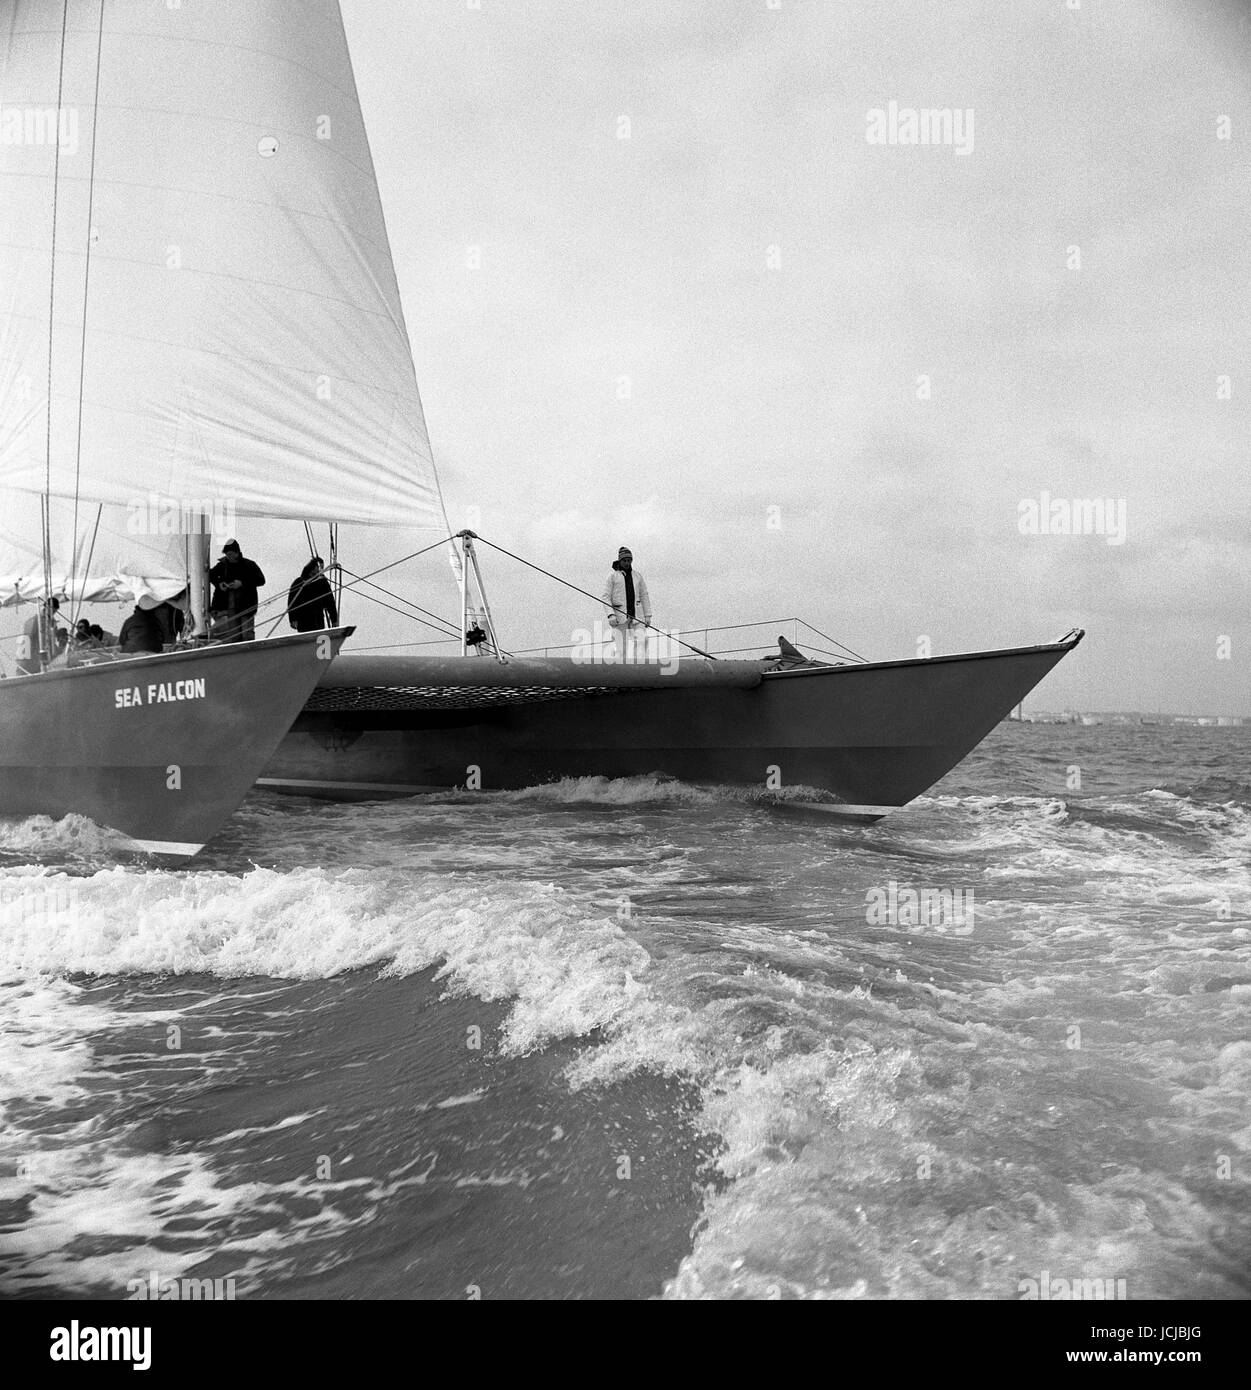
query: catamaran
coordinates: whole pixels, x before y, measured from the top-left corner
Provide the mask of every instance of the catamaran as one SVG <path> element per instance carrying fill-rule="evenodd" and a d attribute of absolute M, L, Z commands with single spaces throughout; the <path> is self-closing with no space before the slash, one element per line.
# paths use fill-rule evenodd
<path fill-rule="evenodd" d="M 226 3 L 177 6 L 110 0 L 5 0 L 0 22 L 0 605 L 40 613 L 35 639 L 9 639 L 0 689 L 0 816 L 89 816 L 141 851 L 193 855 L 233 813 L 349 634 L 350 628 L 227 644 L 210 642 L 205 579 L 213 533 L 248 517 L 423 526 L 437 518 L 428 443 L 370 154 L 336 3 Z M 74 651 L 60 658 L 46 601 L 56 597 L 72 620 L 84 603 L 115 602 L 150 609 L 186 593 L 191 609 L 190 637 L 156 654 Z"/>
<path fill-rule="evenodd" d="M 525 787 L 564 778 L 664 775 L 695 784 L 754 787 L 807 799 L 814 809 L 854 822 L 875 822 L 925 792 L 965 757 L 1082 638 L 1077 629 L 1057 642 L 1013 649 L 877 662 L 742 660 L 695 657 L 662 663 L 614 664 L 578 657 L 490 660 L 456 657 L 344 656 L 323 678 L 259 783 L 282 792 L 348 799 Z"/>
<path fill-rule="evenodd" d="M 560 658 L 509 657 L 497 635 L 470 530 L 450 536 L 419 393 L 373 165 L 337 0 L 218 0 L 212 5 L 163 6 L 124 0 L 9 0 L 0 29 L 0 108 L 21 113 L 21 139 L 0 143 L 0 491 L 39 500 L 37 518 L 5 508 L 0 524 L 0 603 L 119 600 L 150 606 L 190 592 L 195 636 L 179 650 L 117 663 L 67 666 L 0 682 L 0 815 L 79 812 L 122 830 L 139 848 L 194 852 L 230 813 L 255 779 L 279 791 L 340 797 L 411 795 L 460 787 L 513 788 L 565 777 L 665 774 L 692 782 L 815 790 L 832 813 L 872 821 L 923 792 L 967 754 L 1081 639 L 1080 631 L 1047 645 L 897 661 L 725 660 L 687 643 L 682 659 L 612 664 L 593 650 Z M 246 516 L 327 523 L 333 568 L 340 522 L 431 529 L 451 548 L 460 577 L 459 656 L 335 655 L 346 630 L 222 646 L 207 645 L 204 582 L 211 537 Z M 161 701 L 167 688 L 204 694 Z"/>

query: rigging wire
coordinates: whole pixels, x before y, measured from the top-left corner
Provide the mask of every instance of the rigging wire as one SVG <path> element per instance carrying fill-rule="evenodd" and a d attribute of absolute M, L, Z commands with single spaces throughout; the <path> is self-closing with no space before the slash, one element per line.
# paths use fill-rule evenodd
<path fill-rule="evenodd" d="M 793 616 L 777 619 L 759 620 L 749 623 L 723 625 L 698 629 L 706 636 L 711 633 L 730 631 L 740 631 L 746 628 L 761 627 L 773 627 L 789 624 L 802 626 L 826 641 L 841 649 L 841 653 L 849 656 L 863 664 L 868 664 L 867 659 L 860 656 L 842 643 L 823 632 L 802 618 Z M 802 640 L 795 630 L 792 640 L 797 644 Z M 836 655 L 840 653 L 825 652 L 826 655 Z M 750 650 L 748 647 L 734 650 Z M 812 645 L 805 641 L 805 646 Z"/>
<path fill-rule="evenodd" d="M 421 557 L 447 544 L 455 538 L 450 535 L 433 544 L 387 565 L 378 568 L 362 576 L 356 576 L 357 580 L 365 581 L 407 562 Z"/>
<path fill-rule="evenodd" d="M 49 318 L 46 428 L 45 487 L 41 505 L 44 581 L 44 606 L 40 613 L 47 613 L 47 603 L 52 597 L 51 522 L 50 516 L 55 296 L 60 152 L 59 124 L 63 105 L 66 45 L 68 22 L 68 0 L 63 0 L 57 97 L 58 136 L 54 158 L 51 235 L 51 256 L 49 290 Z M 49 641 L 46 619 L 41 617 L 39 628 L 41 651 Z"/>
<path fill-rule="evenodd" d="M 448 636 L 459 640 L 460 635 L 457 626 L 447 619 L 424 608 L 407 598 L 369 580 L 353 575 L 350 570 L 341 567 L 342 572 L 393 600 L 406 605 L 426 617 L 413 619 L 433 628 L 437 624 L 442 624 L 444 628 L 435 630 L 445 630 Z M 370 593 L 360 595 L 377 602 Z"/>
<path fill-rule="evenodd" d="M 354 583 L 342 586 L 343 590 L 354 588 L 356 583 L 367 582 L 374 577 L 431 552 L 448 543 L 453 537 L 446 537 L 431 545 L 362 576 L 354 576 Z M 279 602 L 285 601 L 285 595 L 278 594 L 263 600 L 258 604 L 258 611 Z"/>
<path fill-rule="evenodd" d="M 435 630 L 439 631 L 434 622 L 416 616 L 412 613 L 388 603 L 381 599 L 369 594 L 363 594 L 361 596 L 411 621 L 418 622 Z M 459 633 L 453 628 L 441 640 L 452 640 L 459 641 Z M 409 601 L 400 598 L 401 603 Z M 389 592 L 380 588 L 380 592 Z M 377 588 L 381 586 L 370 586 Z"/>
<path fill-rule="evenodd" d="M 419 623 L 443 634 L 442 640 L 460 640 L 459 630 L 453 622 L 423 608 L 414 602 L 380 585 L 374 584 L 365 576 L 357 576 L 341 565 L 337 568 L 343 573 L 352 577 L 353 583 L 346 585 L 340 584 L 340 592 L 346 589 L 355 589 L 358 584 L 363 584 L 394 600 L 398 603 L 407 605 L 407 609 L 401 609 L 371 594 L 361 592 L 360 596 L 408 619 Z M 257 607 L 258 616 L 263 609 L 285 602 L 285 596 L 278 594 L 261 601 Z M 281 621 L 282 613 L 275 615 L 270 630 L 271 634 Z"/>
<path fill-rule="evenodd" d="M 418 647 L 425 647 L 443 644 L 448 641 L 460 641 L 455 637 L 432 639 L 421 642 L 385 644 L 366 648 L 353 646 L 352 650 L 354 654 L 395 651 Z"/>
<path fill-rule="evenodd" d="M 795 619 L 809 630 L 824 640 L 830 642 L 862 664 L 869 664 L 868 659 L 856 653 L 844 644 L 803 619 Z"/>
<path fill-rule="evenodd" d="M 72 554 L 70 574 L 70 595 L 72 599 L 77 575 L 77 545 L 80 492 L 86 345 L 91 273 L 94 206 L 94 181 L 96 166 L 105 0 L 100 0 L 92 122 L 92 138 L 89 171 L 87 221 L 87 243 L 85 257 L 83 292 L 83 315 L 80 339 L 80 349 L 73 522 L 72 529 Z M 81 595 L 71 617 L 71 629 L 75 626 L 82 609 L 83 600 Z M 93 552 L 101 514 L 98 510 L 92 545 Z M 84 581 L 89 577 L 90 559 Z M 49 400 L 49 417 L 51 413 L 51 400 Z"/>
<path fill-rule="evenodd" d="M 338 522 L 331 522 L 328 527 L 329 535 L 329 571 L 333 588 L 336 612 L 340 613 L 342 598 L 342 572 L 338 560 Z"/>
<path fill-rule="evenodd" d="M 590 599 L 605 608 L 612 608 L 605 600 L 567 581 L 535 564 L 524 559 L 480 536 L 475 538 L 500 553 L 527 567 L 532 569 Z M 668 634 L 681 645 L 701 656 L 714 661 L 718 659 L 712 654 L 704 651 L 674 634 Z M 639 619 L 641 625 L 665 635 L 660 629 Z"/>
<path fill-rule="evenodd" d="M 445 544 L 452 538 L 447 537 L 421 550 L 412 553 L 386 565 L 369 572 L 362 576 L 354 576 L 358 582 L 363 582 L 398 566 L 427 554 Z M 282 595 L 275 595 L 262 601 L 259 606 L 263 608 L 281 600 Z"/>
<path fill-rule="evenodd" d="M 442 640 L 460 640 L 460 631 L 456 623 L 383 586 L 371 582 L 374 577 L 430 553 L 455 540 L 456 536 L 448 536 L 422 549 L 360 576 L 338 563 L 334 565 L 337 575 L 348 575 L 351 582 L 345 584 L 339 578 L 337 598 L 363 585 L 417 612 L 406 611 L 371 594 L 361 592 L 360 597 L 368 599 L 382 607 L 443 634 Z M 705 633 L 797 622 L 841 651 L 821 651 L 822 655 L 837 657 L 844 654 L 865 665 L 868 660 L 799 617 L 763 620 L 750 624 L 738 624 L 702 629 Z M 609 607 L 604 600 L 492 542 L 476 535 L 478 540 L 492 549 L 590 599 L 604 607 Z M 702 657 L 715 661 L 719 657 L 675 636 L 676 641 Z M 282 601 L 283 595 L 274 595 L 258 604 L 258 611 Z M 721 655 L 728 655 L 738 651 L 750 651 L 754 648 L 739 648 Z M 332 553 L 337 552 L 337 536 L 332 539 Z M 305 524 L 312 548 L 311 529 Z M 653 630 L 662 631 L 651 624 L 645 625 Z M 431 643 L 410 645 L 435 645 Z"/>
<path fill-rule="evenodd" d="M 97 507 L 97 516 L 92 532 L 92 536 L 84 571 L 84 580 L 89 577 L 104 506 L 102 504 Z M 73 612 L 71 623 L 71 630 L 76 627 L 81 611 L 84 599 L 80 598 L 78 606 Z M 77 533 L 75 524 L 75 538 Z"/>

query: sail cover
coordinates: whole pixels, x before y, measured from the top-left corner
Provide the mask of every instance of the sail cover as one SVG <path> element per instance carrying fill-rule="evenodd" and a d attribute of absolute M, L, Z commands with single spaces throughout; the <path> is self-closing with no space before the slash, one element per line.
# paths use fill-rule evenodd
<path fill-rule="evenodd" d="M 136 603 L 145 608 L 173 597 L 188 587 L 189 560 L 187 536 L 173 532 L 169 514 L 83 504 L 76 509 L 72 502 L 53 498 L 50 505 L 51 552 L 54 557 L 51 590 L 46 589 L 41 540 L 42 533 L 41 498 L 13 493 L 0 510 L 0 609 L 52 596 L 78 603 Z"/>
<path fill-rule="evenodd" d="M 157 493 L 166 509 L 391 525 L 442 525 L 441 504 L 384 221 L 337 0 L 226 0 L 168 5 L 149 0 L 0 0 L 0 491 L 15 489 L 131 508 Z"/>

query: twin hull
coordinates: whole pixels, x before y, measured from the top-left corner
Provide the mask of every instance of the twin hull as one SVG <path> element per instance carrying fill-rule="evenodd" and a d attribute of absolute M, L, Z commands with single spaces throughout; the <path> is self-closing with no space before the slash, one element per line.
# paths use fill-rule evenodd
<path fill-rule="evenodd" d="M 344 657 L 330 670 L 259 783 L 275 790 L 344 798 L 415 794 L 478 784 L 484 789 L 520 788 L 566 777 L 666 774 L 692 783 L 818 788 L 834 794 L 833 810 L 858 819 L 876 819 L 925 791 L 971 751 L 1080 640 L 1081 634 L 1051 645 L 919 660 L 773 671 L 753 662 L 680 663 L 683 678 L 667 681 L 652 668 L 594 668 L 568 662 L 515 660 L 504 666 L 464 659 Z"/>

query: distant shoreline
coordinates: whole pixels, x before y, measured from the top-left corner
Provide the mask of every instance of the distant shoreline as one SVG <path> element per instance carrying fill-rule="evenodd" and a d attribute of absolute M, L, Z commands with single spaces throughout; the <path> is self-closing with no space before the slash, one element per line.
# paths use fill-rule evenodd
<path fill-rule="evenodd" d="M 1251 716 L 1183 715 L 1112 711 L 1108 712 L 1056 712 L 1041 711 L 1023 715 L 1020 719 L 1014 714 L 1004 721 L 1047 724 L 1112 725 L 1141 725 L 1236 728 L 1251 725 Z"/>

